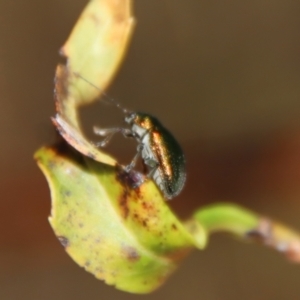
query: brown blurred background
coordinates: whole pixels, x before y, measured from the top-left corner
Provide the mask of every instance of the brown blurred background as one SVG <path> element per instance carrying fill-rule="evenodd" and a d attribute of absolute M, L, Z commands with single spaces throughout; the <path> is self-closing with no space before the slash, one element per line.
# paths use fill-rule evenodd
<path fill-rule="evenodd" d="M 198 0 L 137 0 L 134 7 L 137 25 L 128 55 L 109 92 L 127 107 L 146 111 L 158 116 L 180 141 L 186 153 L 188 164 L 188 182 L 182 195 L 169 203 L 179 215 L 186 218 L 196 207 L 218 201 L 232 201 L 285 222 L 300 230 L 300 49 L 300 2 L 295 0 L 251 1 L 229 0 L 224 1 Z M 87 1 L 83 0 L 15 1 L 0 0 L 0 134 L 1 138 L 0 177 L 0 299 L 46 300 L 113 299 L 136 299 L 137 296 L 117 291 L 99 281 L 72 262 L 56 239 L 47 221 L 50 209 L 49 191 L 45 180 L 32 158 L 34 152 L 37 148 L 54 140 L 55 134 L 48 118 L 55 112 L 52 97 L 54 69 L 59 60 L 58 51 Z M 300 299 L 300 267 L 288 263 L 279 255 L 259 246 L 242 244 L 225 236 L 219 235 L 213 237 L 207 250 L 193 254 L 161 289 L 146 299 L 231 299 Z M 81 110 L 86 129 L 99 123 L 101 104 Z M 124 153 L 122 136 L 112 142 L 111 151 L 122 160 L 130 160 L 133 152 Z M 102 121 L 111 122 L 110 117 Z"/>

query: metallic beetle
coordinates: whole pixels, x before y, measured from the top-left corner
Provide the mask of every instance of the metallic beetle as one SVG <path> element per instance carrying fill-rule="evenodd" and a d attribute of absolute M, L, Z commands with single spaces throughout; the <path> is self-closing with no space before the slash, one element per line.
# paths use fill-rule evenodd
<path fill-rule="evenodd" d="M 178 195 L 184 186 L 186 177 L 185 166 L 185 158 L 181 147 L 171 133 L 159 122 L 157 118 L 145 113 L 135 112 L 129 112 L 123 108 L 125 115 L 125 121 L 131 128 L 111 128 L 103 129 L 95 127 L 94 130 L 95 134 L 107 137 L 97 145 L 102 147 L 107 144 L 114 133 L 121 132 L 124 136 L 135 138 L 138 143 L 137 153 L 130 164 L 124 169 L 129 172 L 134 167 L 139 156 L 141 156 L 149 172 L 147 176 L 153 179 L 166 198 L 170 199 Z"/>

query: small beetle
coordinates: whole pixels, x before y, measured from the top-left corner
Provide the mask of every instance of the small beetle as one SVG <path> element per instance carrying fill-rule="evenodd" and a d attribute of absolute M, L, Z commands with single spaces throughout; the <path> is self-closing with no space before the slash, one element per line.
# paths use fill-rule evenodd
<path fill-rule="evenodd" d="M 148 170 L 147 177 L 153 179 L 165 197 L 165 198 L 170 199 L 176 196 L 180 193 L 184 186 L 186 178 L 185 163 L 185 158 L 181 147 L 171 133 L 154 117 L 148 114 L 139 112 L 132 112 L 125 109 L 118 102 L 102 93 L 109 101 L 122 110 L 125 116 L 124 120 L 129 125 L 129 129 L 120 127 L 114 128 L 102 128 L 94 127 L 94 134 L 102 136 L 106 138 L 95 145 L 102 147 L 106 146 L 115 133 L 120 132 L 126 137 L 130 137 L 135 138 L 138 143 L 137 149 L 137 153 L 129 165 L 125 167 L 125 172 L 130 172 L 135 166 L 138 158 L 141 157 Z M 97 87 L 79 75 L 77 75 L 89 83 Z"/>
<path fill-rule="evenodd" d="M 116 132 L 120 132 L 125 136 L 134 138 L 138 141 L 137 153 L 130 164 L 124 169 L 128 172 L 134 167 L 140 154 L 149 171 L 147 176 L 154 180 L 167 199 L 170 199 L 178 195 L 181 191 L 184 185 L 186 177 L 185 168 L 185 160 L 183 152 L 179 144 L 170 132 L 154 117 L 146 113 L 132 112 L 124 110 L 125 116 L 125 122 L 129 124 L 131 128 L 110 128 L 104 129 L 95 127 L 94 130 L 95 134 L 107 137 L 96 145 L 104 147 Z"/>

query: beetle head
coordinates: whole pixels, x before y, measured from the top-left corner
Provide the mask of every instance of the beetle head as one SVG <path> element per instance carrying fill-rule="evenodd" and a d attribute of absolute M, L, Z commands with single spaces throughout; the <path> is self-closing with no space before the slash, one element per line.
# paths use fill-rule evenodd
<path fill-rule="evenodd" d="M 135 123 L 134 122 L 134 121 L 136 117 L 137 114 L 134 112 L 132 112 L 128 111 L 127 113 L 126 111 L 125 122 L 129 124 Z"/>

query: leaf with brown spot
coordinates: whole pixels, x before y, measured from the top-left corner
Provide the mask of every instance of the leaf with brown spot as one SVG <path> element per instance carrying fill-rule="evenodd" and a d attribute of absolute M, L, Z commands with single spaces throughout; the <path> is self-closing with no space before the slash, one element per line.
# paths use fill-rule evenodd
<path fill-rule="evenodd" d="M 81 266 L 108 284 L 114 285 L 120 289 L 136 293 L 147 293 L 155 289 L 164 282 L 169 275 L 175 270 L 181 258 L 197 245 L 193 237 L 170 210 L 162 196 L 157 191 L 155 184 L 150 181 L 140 187 L 140 192 L 144 199 L 139 198 L 135 190 L 117 180 L 116 174 L 123 171 L 115 167 L 99 163 L 89 158 L 78 160 L 78 154 L 71 150 L 60 153 L 60 146 L 42 148 L 34 155 L 50 186 L 52 202 L 52 208 L 49 220 L 56 235 L 63 245 L 70 256 Z M 127 217 L 124 217 L 122 205 L 119 201 L 125 190 L 127 194 Z M 141 225 L 139 219 L 148 219 L 147 227 Z M 62 190 L 73 191 L 69 194 L 61 193 Z M 145 207 L 145 200 L 149 205 Z M 173 230 L 176 225 L 177 231 Z M 151 206 L 151 210 L 146 208 Z"/>

